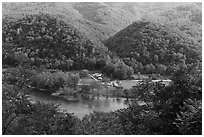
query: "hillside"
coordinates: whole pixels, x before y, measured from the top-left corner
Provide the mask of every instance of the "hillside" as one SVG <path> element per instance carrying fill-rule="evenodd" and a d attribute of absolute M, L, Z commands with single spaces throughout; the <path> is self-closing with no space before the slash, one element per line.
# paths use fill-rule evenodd
<path fill-rule="evenodd" d="M 188 35 L 188 37 L 189 37 L 196 40 L 196 41 L 200 43 L 202 39 L 202 7 L 201 3 L 190 3 L 192 4 L 182 5 L 178 6 L 172 9 L 170 9 L 158 12 L 154 11 L 150 13 L 143 16 L 142 19 L 152 22 L 158 22 L 173 28 L 176 28 L 182 32 Z"/>
<path fill-rule="evenodd" d="M 127 64 L 133 67 L 136 72 L 140 71 L 144 73 L 157 73 L 155 72 L 164 73 L 169 73 L 169 74 L 173 72 L 181 66 L 186 67 L 186 65 L 191 65 L 197 62 L 197 61 L 201 61 L 201 44 L 176 28 L 169 27 L 159 23 L 143 21 L 138 21 L 133 23 L 126 28 L 122 30 L 104 42 L 104 45 L 108 47 L 112 52 L 114 52 L 122 58 L 125 62 Z"/>
<path fill-rule="evenodd" d="M 133 67 L 136 73 L 139 70 L 147 72 L 143 69 L 145 65 L 150 73 L 149 68 L 157 68 L 156 62 L 152 62 L 154 59 L 148 59 L 137 57 L 139 54 L 143 54 L 143 42 L 138 44 L 141 46 L 137 52 L 136 57 L 133 55 L 136 49 L 132 48 L 131 43 L 137 43 L 138 38 L 135 39 L 134 35 L 140 35 L 140 31 L 146 31 L 145 25 L 141 25 L 129 28 L 124 31 L 118 32 L 129 25 L 134 21 L 140 19 L 144 22 L 150 22 L 150 24 L 160 24 L 157 29 L 165 29 L 160 32 L 157 37 L 162 37 L 156 39 L 162 39 L 161 41 L 157 40 L 152 42 L 156 43 L 168 45 L 170 44 L 163 39 L 167 36 L 162 36 L 166 33 L 173 37 L 175 34 L 178 38 L 173 40 L 175 44 L 179 42 L 176 40 L 181 38 L 185 41 L 190 41 L 191 47 L 195 45 L 201 45 L 202 31 L 201 27 L 202 19 L 201 20 L 202 12 L 202 8 L 200 3 L 129 3 L 125 2 L 109 3 L 92 2 L 60 3 L 35 3 L 30 2 L 24 3 L 2 3 L 2 10 L 4 23 L 24 18 L 28 15 L 49 14 L 50 16 L 62 21 L 70 26 L 80 34 L 80 39 L 86 38 L 91 45 L 98 50 L 99 54 L 103 54 L 102 58 L 106 57 L 99 66 L 93 61 L 96 56 L 94 53 L 92 61 L 93 67 L 89 66 L 88 68 L 100 68 L 105 64 L 109 66 L 106 70 L 110 74 L 113 70 L 117 70 L 115 66 L 120 66 L 115 62 L 120 62 L 117 56 L 118 55 L 123 58 L 134 56 L 134 59 L 138 60 L 139 64 L 134 60 L 132 61 L 124 60 L 127 64 Z M 156 32 L 154 27 L 150 27 L 153 31 L 149 34 L 149 29 L 142 39 L 146 40 L 146 36 L 149 36 L 146 41 L 152 41 L 152 35 Z M 165 57 L 159 55 L 159 64 L 168 65 L 165 60 L 161 59 Z M 179 57 L 180 59 L 184 58 L 188 58 L 187 63 L 192 62 L 192 54 L 186 55 L 191 57 Z M 72 54 L 66 57 L 72 60 L 77 59 L 75 55 L 72 58 L 74 52 L 68 51 Z M 148 58 L 154 56 L 156 53 L 156 61 L 158 55 L 155 50 L 149 55 L 147 54 Z M 112 51 L 118 53 L 114 55 L 103 45 L 102 41 L 105 41 L 106 46 Z M 121 35 L 132 35 L 128 39 Z M 59 34 L 62 32 L 56 32 L 53 30 L 50 32 Z M 52 51 L 58 51 L 58 46 Z M 80 68 L 84 68 L 88 65 L 82 65 Z M 124 63 L 118 63 L 122 66 L 125 66 Z M 25 31 L 26 35 L 30 35 L 31 34 Z M 79 68 L 74 65 L 73 69 Z M 73 42 L 73 45 L 78 45 L 77 43 Z M 21 42 L 28 39 L 21 39 Z M 110 38 L 115 34 L 114 38 Z M 33 40 L 35 44 L 37 40 Z M 57 37 L 57 42 L 60 37 Z M 56 57 L 61 61 L 61 58 Z M 147 66 L 149 63 L 151 67 Z M 138 64 L 136 65 L 130 65 L 131 64 Z M 140 40 L 140 36 L 137 36 Z M 146 45 L 152 45 L 151 43 Z M 19 40 L 17 44 L 19 45 Z M 52 34 L 50 34 L 52 38 Z M 194 48 L 200 47 L 198 46 Z M 177 54 L 176 50 L 175 54 Z M 112 75 L 116 75 L 117 73 Z"/>
<path fill-rule="evenodd" d="M 119 8 L 113 7 L 111 7 L 104 3 L 72 3 L 66 2 L 68 3 L 35 3 L 29 2 L 25 3 L 21 2 L 22 3 L 18 3 L 12 2 L 14 3 L 4 3 L 2 4 L 2 8 L 3 18 L 8 17 L 17 19 L 22 17 L 26 15 L 33 14 L 42 13 L 49 14 L 62 19 L 67 23 L 70 23 L 84 35 L 86 35 L 91 38 L 93 42 L 98 44 L 99 43 L 103 40 L 108 38 L 108 37 L 112 36 L 118 31 L 132 23 L 135 19 L 135 16 L 129 12 Z"/>
<path fill-rule="evenodd" d="M 156 12 L 161 11 L 159 12 L 175 8 L 182 5 L 191 4 L 191 3 L 184 2 L 186 3 L 178 2 L 106 2 L 106 4 L 112 7 L 122 8 L 120 9 L 122 9 L 130 12 L 138 17 L 138 19 L 141 19 L 141 17 L 152 12 Z"/>
<path fill-rule="evenodd" d="M 180 6 L 192 5 L 195 6 L 194 4 L 190 3 L 145 3 L 147 2 L 141 3 L 135 2 L 131 3 L 125 2 L 104 2 L 106 3 L 98 2 L 68 2 L 64 3 L 62 2 L 58 3 L 44 2 L 30 2 L 24 3 L 26 2 L 17 3 L 13 2 L 11 3 L 2 3 L 2 12 L 3 18 L 8 17 L 17 19 L 29 14 L 43 13 L 52 15 L 62 19 L 66 22 L 71 24 L 77 29 L 84 35 L 91 38 L 94 43 L 98 45 L 102 41 L 112 36 L 117 32 L 131 24 L 133 22 L 140 19 L 157 20 L 161 18 L 163 21 L 163 14 L 166 14 L 166 12 L 176 12 L 177 15 L 181 13 L 175 9 Z"/>
<path fill-rule="evenodd" d="M 27 66 L 44 67 L 47 69 L 58 69 L 66 71 L 72 70 L 85 69 L 94 70 L 99 69 L 110 76 L 121 79 L 126 78 L 132 74 L 133 74 L 133 70 L 122 62 L 117 56 L 111 54 L 111 53 L 107 48 L 102 45 L 97 45 L 92 42 L 75 28 L 70 24 L 65 23 L 64 21 L 48 14 L 35 14 L 33 15 L 26 16 L 17 20 L 8 20 L 4 19 L 3 22 L 2 38 L 3 44 L 3 66 L 6 67 L 14 67 L 19 65 L 23 66 Z"/>

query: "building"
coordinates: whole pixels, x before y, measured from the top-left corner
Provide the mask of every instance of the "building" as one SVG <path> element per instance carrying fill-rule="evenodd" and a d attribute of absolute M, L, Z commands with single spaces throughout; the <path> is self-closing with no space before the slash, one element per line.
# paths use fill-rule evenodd
<path fill-rule="evenodd" d="M 80 86 L 85 86 L 86 85 L 87 86 L 92 84 L 96 84 L 99 82 L 97 80 L 89 77 L 84 77 L 86 78 L 81 78 L 78 83 L 77 85 Z"/>

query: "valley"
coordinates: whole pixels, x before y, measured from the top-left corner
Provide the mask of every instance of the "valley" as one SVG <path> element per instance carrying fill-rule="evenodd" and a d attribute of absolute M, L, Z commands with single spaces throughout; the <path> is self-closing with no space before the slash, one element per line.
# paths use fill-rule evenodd
<path fill-rule="evenodd" d="M 2 2 L 2 9 L 2 130 L 2 134 L 11 135 L 55 135 L 113 135 L 183 135 L 202 134 L 202 3 L 176 3 L 166 2 L 160 3 L 114 2 L 19 2 Z"/>

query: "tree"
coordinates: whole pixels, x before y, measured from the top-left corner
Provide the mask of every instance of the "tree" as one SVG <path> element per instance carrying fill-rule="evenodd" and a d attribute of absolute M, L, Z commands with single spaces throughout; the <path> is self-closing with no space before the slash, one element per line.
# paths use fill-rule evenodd
<path fill-rule="evenodd" d="M 145 73 L 151 73 L 152 70 L 150 65 L 148 64 L 144 66 L 144 69 Z"/>
<path fill-rule="evenodd" d="M 179 67 L 181 68 L 185 68 L 186 70 L 187 67 L 185 63 L 185 60 L 184 59 L 180 59 L 179 62 Z"/>
<path fill-rule="evenodd" d="M 202 120 L 201 122 L 202 116 L 202 111 L 201 107 L 202 105 L 200 100 L 193 100 L 189 99 L 184 102 L 184 106 L 181 109 L 181 114 L 178 114 L 174 124 L 178 127 L 180 133 L 184 135 L 198 135 L 202 133 Z"/>
<path fill-rule="evenodd" d="M 83 70 L 79 73 L 80 78 L 88 77 L 89 75 L 89 71 L 85 69 Z"/>
<path fill-rule="evenodd" d="M 106 74 L 110 75 L 111 77 L 114 72 L 115 70 L 116 72 L 116 66 L 111 62 L 107 62 L 106 65 L 105 65 L 103 70 L 105 70 L 103 71 L 107 73 Z"/>
<path fill-rule="evenodd" d="M 156 55 L 154 55 L 154 62 L 157 63 L 158 61 L 158 56 Z"/>
<path fill-rule="evenodd" d="M 147 82 L 142 84 L 136 89 L 138 94 L 138 101 L 143 102 L 143 105 L 138 105 L 137 103 L 131 106 L 125 110 L 121 110 L 118 114 L 123 126 L 123 131 L 127 134 L 172 134 L 202 134 L 201 111 L 201 93 L 202 95 L 201 87 L 193 85 L 194 81 L 188 74 L 186 70 L 180 69 L 172 76 L 173 84 L 170 86 L 165 87 L 162 83 L 158 83 L 155 85 L 151 83 Z"/>
<path fill-rule="evenodd" d="M 158 64 L 157 67 L 157 72 L 161 74 L 163 74 L 167 69 L 167 67 L 166 66 L 162 64 Z"/>
<path fill-rule="evenodd" d="M 68 87 L 73 89 L 76 90 L 78 82 L 80 79 L 79 75 L 73 74 L 71 74 L 67 77 L 69 77 L 67 82 L 66 83 Z"/>
<path fill-rule="evenodd" d="M 29 90 L 27 89 L 20 89 L 19 91 L 19 88 L 15 86 L 8 85 L 4 82 L 2 93 L 2 104 L 3 102 L 2 111 L 2 127 L 3 135 L 35 135 L 56 134 L 76 134 L 77 124 L 79 120 L 80 119 L 78 119 L 70 114 L 58 112 L 58 109 L 56 105 L 48 103 L 49 104 L 39 103 L 41 102 L 31 103 L 29 100 L 27 95 L 26 97 L 24 90 Z"/>
<path fill-rule="evenodd" d="M 97 69 L 102 68 L 106 65 L 106 60 L 104 59 L 103 59 L 100 58 L 96 60 L 96 68 L 99 68 Z"/>
<path fill-rule="evenodd" d="M 106 113 L 104 112 L 94 112 L 84 117 L 83 118 L 79 129 L 79 134 L 90 135 L 119 135 L 124 134 L 122 127 L 122 126 L 119 119 L 117 118 L 117 114 L 113 112 Z"/>
<path fill-rule="evenodd" d="M 143 71 L 144 67 L 143 67 L 142 63 L 138 63 L 138 67 L 140 71 Z"/>
<path fill-rule="evenodd" d="M 73 60 L 69 59 L 67 59 L 66 62 L 67 70 L 70 70 L 73 65 Z"/>
<path fill-rule="evenodd" d="M 151 62 L 150 66 L 151 70 L 151 73 L 154 73 L 156 68 Z"/>
<path fill-rule="evenodd" d="M 127 68 L 123 62 L 119 62 L 117 65 L 116 70 L 114 72 L 114 76 L 120 79 L 124 79 L 127 78 Z"/>
<path fill-rule="evenodd" d="M 88 87 L 89 93 L 94 96 L 95 95 L 99 96 L 100 94 L 100 90 L 102 89 L 102 85 L 101 84 L 97 82 L 95 82 L 91 83 Z"/>
<path fill-rule="evenodd" d="M 126 98 L 129 99 L 130 95 L 130 91 L 126 89 L 124 89 L 123 92 Z"/>
<path fill-rule="evenodd" d="M 127 67 L 127 77 L 129 77 L 133 75 L 134 73 L 134 69 L 131 67 Z"/>

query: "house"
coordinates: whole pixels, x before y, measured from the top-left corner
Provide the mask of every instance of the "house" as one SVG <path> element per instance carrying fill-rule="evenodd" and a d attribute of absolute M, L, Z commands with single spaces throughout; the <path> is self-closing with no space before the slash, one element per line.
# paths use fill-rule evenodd
<path fill-rule="evenodd" d="M 81 80 L 79 80 L 77 85 L 79 86 L 83 86 L 88 85 L 86 86 L 93 84 L 97 84 L 98 83 L 98 79 L 97 79 L 93 76 L 89 74 L 87 75 L 89 76 L 79 79 Z"/>
<path fill-rule="evenodd" d="M 89 77 L 84 77 L 86 78 L 81 78 L 78 83 L 78 86 L 85 86 L 86 85 L 87 86 L 93 84 L 97 84 L 98 82 L 98 81 L 94 79 Z"/>

